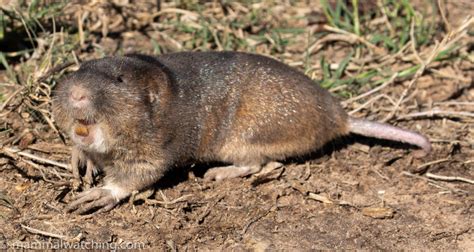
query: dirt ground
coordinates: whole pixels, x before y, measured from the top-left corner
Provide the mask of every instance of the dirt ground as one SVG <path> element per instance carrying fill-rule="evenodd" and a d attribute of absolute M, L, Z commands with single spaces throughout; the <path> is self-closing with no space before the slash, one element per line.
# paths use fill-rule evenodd
<path fill-rule="evenodd" d="M 337 140 L 313 155 L 286 161 L 284 167 L 265 174 L 219 182 L 205 182 L 202 178 L 203 171 L 210 166 L 203 164 L 177 169 L 157 183 L 156 191 L 149 199 L 123 203 L 108 213 L 81 215 L 64 213 L 63 209 L 75 193 L 70 188 L 71 173 L 54 165 L 12 153 L 14 148 L 62 163 L 67 163 L 70 150 L 50 128 L 47 123 L 28 120 L 29 114 L 10 113 L 2 118 L 3 129 L 11 128 L 19 138 L 3 147 L 0 159 L 0 247 L 27 247 L 33 244 L 84 243 L 101 243 L 116 246 L 150 248 L 173 251 L 202 250 L 253 250 L 257 251 L 331 249 L 447 249 L 474 250 L 474 185 L 456 178 L 474 179 L 474 118 L 451 116 L 402 117 L 407 115 L 437 107 L 454 112 L 474 113 L 474 91 L 473 87 L 474 63 L 453 61 L 437 68 L 460 75 L 468 82 L 437 77 L 429 72 L 416 81 L 416 99 L 403 105 L 397 118 L 388 122 L 398 126 L 420 131 L 433 142 L 433 152 L 422 160 L 413 158 L 410 146 L 354 136 Z M 98 44 L 114 53 L 116 48 L 141 47 L 142 51 L 152 53 L 153 47 L 150 42 L 135 34 L 99 40 Z M 379 101 L 354 115 L 379 121 L 389 113 L 387 102 Z M 454 26 L 474 10 L 473 5 L 450 2 L 450 20 Z M 315 63 L 323 55 L 335 62 L 345 57 L 341 52 L 345 49 L 335 44 L 313 56 Z M 408 86 L 409 78 L 383 88 L 383 94 L 396 98 Z M 297 45 L 275 54 L 284 60 L 299 53 Z M 364 102 L 346 105 L 348 111 L 355 109 Z M 1 133 L 2 142 L 12 134 Z M 0 70 L 0 79 L 6 80 L 6 73 Z M 472 37 L 467 51 L 472 54 Z M 445 176 L 440 179 L 431 175 Z M 83 58 L 97 56 L 90 54 Z"/>

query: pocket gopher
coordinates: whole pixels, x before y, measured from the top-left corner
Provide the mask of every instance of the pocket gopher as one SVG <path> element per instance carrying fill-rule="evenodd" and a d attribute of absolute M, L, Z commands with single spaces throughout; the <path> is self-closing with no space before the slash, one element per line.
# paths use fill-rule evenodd
<path fill-rule="evenodd" d="M 385 124 L 349 117 L 332 95 L 302 73 L 276 60 L 260 55 L 236 52 L 181 52 L 154 57 L 138 54 L 119 57 L 110 57 L 84 62 L 79 69 L 62 80 L 55 89 L 53 101 L 53 114 L 58 125 L 69 134 L 78 152 L 83 154 L 105 173 L 104 186 L 93 188 L 79 194 L 67 209 L 83 213 L 94 210 L 107 211 L 134 192 L 148 188 L 160 179 L 166 171 L 190 162 L 218 161 L 231 164 L 230 166 L 213 168 L 207 171 L 204 178 L 215 180 L 249 175 L 260 171 L 264 165 L 278 165 L 274 161 L 307 154 L 316 150 L 335 138 L 353 133 L 371 137 L 403 142 L 418 146 L 417 156 L 424 156 L 431 151 L 431 143 L 422 135 Z"/>

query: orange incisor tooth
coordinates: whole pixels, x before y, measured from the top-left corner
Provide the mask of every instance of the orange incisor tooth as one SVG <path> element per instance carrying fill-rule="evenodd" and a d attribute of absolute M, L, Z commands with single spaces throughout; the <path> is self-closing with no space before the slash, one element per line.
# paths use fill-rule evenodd
<path fill-rule="evenodd" d="M 84 136 L 82 137 L 88 136 L 89 132 L 88 128 L 86 127 L 88 126 L 82 125 L 77 125 L 75 128 L 75 133 L 80 136 Z"/>

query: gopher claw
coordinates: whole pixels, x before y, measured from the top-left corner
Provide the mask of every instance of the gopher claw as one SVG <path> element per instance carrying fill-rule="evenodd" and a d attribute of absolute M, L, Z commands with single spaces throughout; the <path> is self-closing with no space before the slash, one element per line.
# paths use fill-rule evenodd
<path fill-rule="evenodd" d="M 103 188 L 94 188 L 89 190 L 88 190 L 77 195 L 74 201 L 70 203 L 66 209 L 67 212 L 73 212 L 79 214 L 84 214 L 94 210 L 98 209 L 96 213 L 106 212 L 114 208 L 121 200 L 113 196 L 111 190 Z"/>

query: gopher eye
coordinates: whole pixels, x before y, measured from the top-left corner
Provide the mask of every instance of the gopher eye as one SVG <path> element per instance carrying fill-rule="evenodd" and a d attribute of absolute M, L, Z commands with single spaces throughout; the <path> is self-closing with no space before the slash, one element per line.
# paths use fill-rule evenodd
<path fill-rule="evenodd" d="M 123 83 L 123 80 L 121 75 L 119 76 L 117 76 L 116 79 L 118 82 Z"/>

